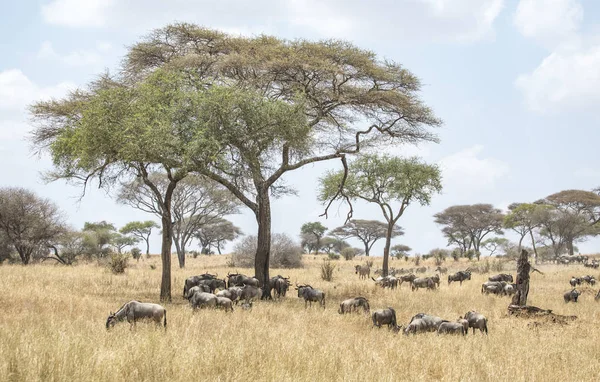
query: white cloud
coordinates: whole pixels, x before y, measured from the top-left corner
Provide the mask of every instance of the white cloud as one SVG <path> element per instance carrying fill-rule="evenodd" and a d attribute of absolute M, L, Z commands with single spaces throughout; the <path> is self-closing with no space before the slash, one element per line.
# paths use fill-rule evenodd
<path fill-rule="evenodd" d="M 64 95 L 70 90 L 74 89 L 75 85 L 67 82 L 59 83 L 58 85 L 47 87 L 40 87 L 34 83 L 19 69 L 11 69 L 0 72 L 0 110 L 17 111 L 23 111 L 28 104 L 36 100 L 46 99 L 54 97 L 59 97 Z"/>
<path fill-rule="evenodd" d="M 103 27 L 109 18 L 109 12 L 116 3 L 116 0 L 54 0 L 49 3 L 42 6 L 42 16 L 45 22 L 54 25 L 70 27 Z"/>
<path fill-rule="evenodd" d="M 75 51 L 62 55 L 56 52 L 51 42 L 45 41 L 38 52 L 37 57 L 41 59 L 55 60 L 64 64 L 65 65 L 73 67 L 83 66 L 88 67 L 100 66 L 104 62 L 103 55 L 111 50 L 111 44 L 106 42 L 97 42 L 95 49 L 84 49 Z"/>
<path fill-rule="evenodd" d="M 583 19 L 583 8 L 578 0 L 521 0 L 518 5 L 514 17 L 514 22 L 517 28 L 523 36 L 534 39 L 548 46 L 554 46 L 562 41 L 575 35 Z"/>
<path fill-rule="evenodd" d="M 508 174 L 509 170 L 508 164 L 495 158 L 482 158 L 482 154 L 484 147 L 481 145 L 476 145 L 443 158 L 439 163 L 442 170 L 443 183 L 446 188 L 451 188 L 453 193 L 458 189 L 468 192 L 492 188 L 500 179 Z"/>
<path fill-rule="evenodd" d="M 588 47 L 578 46 L 557 49 L 544 59 L 538 67 L 531 73 L 520 75 L 515 84 L 523 93 L 527 106 L 531 109 L 538 112 L 596 109 L 600 98 L 600 43 Z"/>

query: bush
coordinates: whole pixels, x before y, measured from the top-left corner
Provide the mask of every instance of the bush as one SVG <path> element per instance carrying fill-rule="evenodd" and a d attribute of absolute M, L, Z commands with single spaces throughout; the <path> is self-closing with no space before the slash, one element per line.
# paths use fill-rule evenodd
<path fill-rule="evenodd" d="M 331 260 L 338 260 L 340 259 L 340 255 L 332 252 L 328 253 L 328 258 Z"/>
<path fill-rule="evenodd" d="M 226 261 L 226 266 L 230 268 L 235 268 L 236 266 L 236 264 L 233 258 L 232 256 L 232 258 Z"/>
<path fill-rule="evenodd" d="M 188 251 L 189 255 L 190 253 L 194 259 L 198 257 L 201 253 L 200 252 L 196 250 L 191 250 L 193 251 Z"/>
<path fill-rule="evenodd" d="M 120 254 L 114 252 L 110 254 L 108 262 L 108 266 L 112 273 L 116 274 L 120 274 L 124 273 L 128 265 L 129 254 Z"/>
<path fill-rule="evenodd" d="M 140 248 L 135 247 L 131 249 L 131 256 L 138 262 L 142 255 L 142 252 Z"/>
<path fill-rule="evenodd" d="M 275 268 L 300 268 L 302 265 L 301 261 L 303 249 L 292 239 L 286 234 L 278 233 L 272 235 L 270 259 L 270 265 Z M 247 236 L 237 243 L 233 251 L 232 260 L 238 267 L 252 267 L 254 264 L 257 245 L 257 236 Z"/>
<path fill-rule="evenodd" d="M 333 274 L 335 269 L 335 265 L 329 260 L 324 260 L 322 265 L 321 266 L 321 278 L 325 281 L 329 281 L 329 282 L 333 281 Z"/>
<path fill-rule="evenodd" d="M 416 256 L 415 254 L 414 260 L 415 266 L 419 266 L 421 259 L 421 255 L 417 254 Z"/>
<path fill-rule="evenodd" d="M 341 254 L 345 259 L 346 260 L 350 260 L 354 258 L 356 254 L 356 252 L 354 248 L 350 247 L 345 247 L 347 248 L 342 249 Z"/>

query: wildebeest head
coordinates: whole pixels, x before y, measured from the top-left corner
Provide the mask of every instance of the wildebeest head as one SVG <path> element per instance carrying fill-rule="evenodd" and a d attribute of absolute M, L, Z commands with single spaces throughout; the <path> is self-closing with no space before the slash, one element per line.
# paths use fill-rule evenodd
<path fill-rule="evenodd" d="M 106 329 L 108 330 L 114 326 L 116 324 L 117 320 L 115 313 L 111 312 L 109 312 L 109 315 L 106 322 Z"/>

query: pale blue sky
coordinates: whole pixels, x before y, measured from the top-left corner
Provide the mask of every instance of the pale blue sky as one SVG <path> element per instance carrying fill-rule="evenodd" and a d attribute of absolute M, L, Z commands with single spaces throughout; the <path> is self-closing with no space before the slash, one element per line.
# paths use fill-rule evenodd
<path fill-rule="evenodd" d="M 254 1 L 64 0 L 14 1 L 0 0 L 0 161 L 4 164 L 0 186 L 23 186 L 55 201 L 64 211 L 73 227 L 80 228 L 85 221 L 109 220 L 120 226 L 131 220 L 154 218 L 141 212 L 115 204 L 103 191 L 91 190 L 80 203 L 76 203 L 80 190 L 60 182 L 44 185 L 38 174 L 51 166 L 47 158 L 34 156 L 24 138 L 29 130 L 25 105 L 43 97 L 58 96 L 77 86 L 83 86 L 102 70 L 116 68 L 127 47 L 152 29 L 177 21 L 188 21 L 238 34 L 271 34 L 286 38 L 344 38 L 385 58 L 400 62 L 422 79 L 424 85 L 422 96 L 445 123 L 439 131 L 441 143 L 417 148 L 408 147 L 397 150 L 397 154 L 420 154 L 428 161 L 442 164 L 445 190 L 429 207 L 411 206 L 400 222 L 407 234 L 398 240 L 421 252 L 447 244 L 431 215 L 453 204 L 490 203 L 502 208 L 515 201 L 532 201 L 564 189 L 600 187 L 600 127 L 600 2 L 589 0 L 430 0 L 377 1 L 261 0 Z M 305 168 L 287 179 L 299 189 L 299 197 L 287 197 L 273 203 L 273 231 L 297 235 L 302 222 L 317 220 L 322 208 L 315 199 L 316 178 L 334 163 Z M 254 219 L 248 212 L 231 218 L 248 234 L 256 231 Z M 355 213 L 356 218 L 380 219 L 379 210 L 362 204 Z M 600 239 L 580 244 L 582 252 L 599 252 Z M 344 209 L 339 216 L 321 221 L 331 229 L 343 223 Z M 154 237 L 152 251 L 159 251 L 159 236 Z M 373 252 L 381 253 L 381 244 Z"/>

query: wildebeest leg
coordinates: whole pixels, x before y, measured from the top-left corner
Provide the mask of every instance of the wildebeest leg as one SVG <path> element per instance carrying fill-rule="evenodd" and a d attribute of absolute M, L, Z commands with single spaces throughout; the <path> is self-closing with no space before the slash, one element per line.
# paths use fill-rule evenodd
<path fill-rule="evenodd" d="M 305 299 L 305 310 L 307 308 L 308 300 Z"/>

